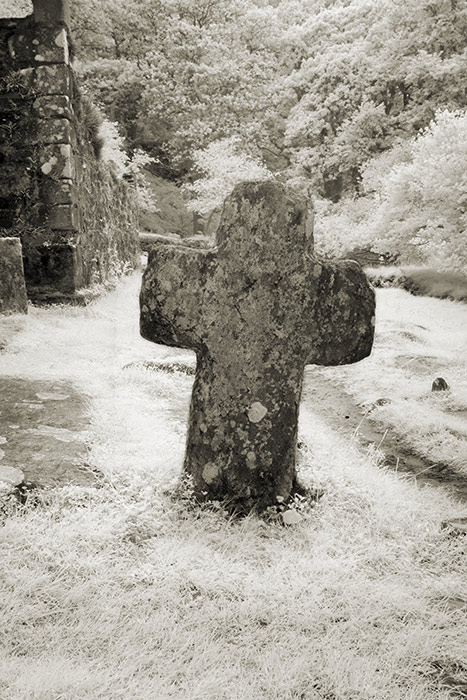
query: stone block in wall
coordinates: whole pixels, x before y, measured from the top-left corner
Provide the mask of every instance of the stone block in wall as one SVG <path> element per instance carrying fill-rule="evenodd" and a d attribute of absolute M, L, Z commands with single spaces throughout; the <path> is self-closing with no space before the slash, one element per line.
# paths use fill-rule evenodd
<path fill-rule="evenodd" d="M 71 123 L 66 119 L 53 119 L 49 120 L 40 120 L 37 124 L 37 128 L 30 132 L 25 141 L 29 144 L 33 145 L 40 144 L 48 145 L 53 144 L 68 144 L 75 140 L 74 132 Z"/>
<path fill-rule="evenodd" d="M 40 185 L 40 189 L 41 201 L 46 205 L 69 204 L 78 204 L 78 194 L 76 184 L 71 180 L 61 179 L 57 180 L 50 178 L 44 178 Z"/>
<path fill-rule="evenodd" d="M 45 222 L 47 226 L 53 230 L 60 230 L 75 231 L 79 230 L 79 224 L 80 222 L 78 206 L 71 204 L 58 204 L 48 209 Z"/>
<path fill-rule="evenodd" d="M 72 91 L 72 78 L 69 66 L 60 64 L 54 64 L 52 65 L 42 65 L 35 67 L 31 67 L 20 69 L 17 74 L 19 80 L 24 89 L 31 92 L 36 95 L 70 95 Z"/>
<path fill-rule="evenodd" d="M 9 50 L 11 58 L 21 63 L 29 65 L 40 65 L 49 63 L 64 64 L 69 64 L 69 52 L 67 32 L 65 28 L 56 25 L 47 27 L 43 26 L 39 27 L 33 25 L 30 27 L 25 27 L 23 31 L 17 33 L 11 37 L 9 44 Z"/>
<path fill-rule="evenodd" d="M 57 178 L 73 179 L 75 174 L 74 160 L 70 144 L 52 145 L 45 146 L 41 149 L 39 169 L 45 175 Z"/>
<path fill-rule="evenodd" d="M 14 152 L 9 149 L 0 147 L 0 196 L 5 197 L 22 196 L 26 193 L 30 193 L 33 182 L 31 161 L 27 154 L 22 158 L 20 152 Z"/>
<path fill-rule="evenodd" d="M 34 115 L 39 118 L 44 119 L 65 118 L 69 120 L 73 119 L 73 105 L 68 95 L 44 95 L 36 98 L 32 105 Z"/>
<path fill-rule="evenodd" d="M 67 95 L 71 94 L 72 88 L 72 78 L 70 68 L 66 65 L 54 64 L 56 65 L 46 65 L 35 67 L 35 73 L 33 89 L 36 94 L 49 95 Z"/>
<path fill-rule="evenodd" d="M 25 249 L 24 256 L 24 266 L 29 296 L 33 298 L 48 289 L 54 289 L 66 294 L 72 294 L 77 290 L 76 277 L 77 264 L 76 259 L 76 246 L 74 242 L 49 243 Z"/>
<path fill-rule="evenodd" d="M 19 238 L 8 237 L 6 238 L 0 238 L 0 314 L 23 313 L 27 313 L 27 299 L 23 265 L 21 242 Z"/>
<path fill-rule="evenodd" d="M 71 144 L 76 145 L 76 137 L 71 123 L 66 119 L 51 119 L 49 120 L 38 120 L 34 123 L 31 123 L 30 129 L 21 128 L 18 122 L 18 128 L 10 130 L 8 133 L 9 140 L 13 145 L 20 144 L 24 146 L 45 146 L 55 144 Z M 0 142 L 2 133 L 2 125 L 0 119 Z M 8 124 L 5 128 L 7 131 Z"/>

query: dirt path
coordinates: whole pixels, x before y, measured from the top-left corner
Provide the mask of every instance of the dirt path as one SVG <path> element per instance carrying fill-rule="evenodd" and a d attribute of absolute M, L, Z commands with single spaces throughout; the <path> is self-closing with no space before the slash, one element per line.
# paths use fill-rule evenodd
<path fill-rule="evenodd" d="M 396 435 L 377 424 L 355 404 L 351 396 L 347 394 L 339 382 L 329 379 L 312 367 L 306 367 L 302 400 L 311 419 L 314 412 L 332 428 L 350 438 L 355 435 L 362 446 L 374 445 L 385 455 L 382 463 L 402 473 L 412 474 L 420 485 L 428 484 L 438 487 L 447 488 L 460 500 L 467 503 L 467 479 L 456 473 L 447 465 L 433 463 L 414 454 L 400 443 Z"/>

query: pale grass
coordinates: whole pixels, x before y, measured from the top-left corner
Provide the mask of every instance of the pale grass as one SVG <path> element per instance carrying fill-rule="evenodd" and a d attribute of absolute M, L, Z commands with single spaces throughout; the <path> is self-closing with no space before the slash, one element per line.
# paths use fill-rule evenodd
<path fill-rule="evenodd" d="M 467 474 L 467 305 L 459 302 L 422 297 L 415 297 L 400 289 L 376 290 L 377 302 L 376 338 L 371 356 L 356 365 L 334 368 L 322 368 L 318 370 L 327 376 L 342 381 L 346 390 L 368 413 L 371 418 L 381 423 L 382 428 L 391 427 L 402 442 L 420 456 L 449 466 L 460 473 Z M 431 392 L 432 382 L 438 377 L 444 377 L 450 388 L 448 392 Z M 387 403 L 375 404 L 379 399 L 387 399 Z"/>
<path fill-rule="evenodd" d="M 236 522 L 220 508 L 194 508 L 186 497 L 174 497 L 173 489 L 181 468 L 187 404 L 193 378 L 147 370 L 137 361 L 179 357 L 190 359 L 188 354 L 150 345 L 137 337 L 136 277 L 90 309 L 34 310 L 6 354 L 8 373 L 40 378 L 66 376 L 88 392 L 92 419 L 90 460 L 105 473 L 101 488 L 68 487 L 43 493 L 40 504 L 13 512 L 0 530 L 2 591 L 0 607 L 0 696 L 1 700 L 445 700 L 455 697 L 440 675 L 440 666 L 450 670 L 465 657 L 467 608 L 450 608 L 446 601 L 465 598 L 465 542 L 440 527 L 442 519 L 467 515 L 467 511 L 441 492 L 423 488 L 377 467 L 375 454 L 366 454 L 302 409 L 300 436 L 307 444 L 300 467 L 303 482 L 323 489 L 325 494 L 294 528 L 251 516 Z M 67 334 L 77 342 L 66 344 Z"/>
<path fill-rule="evenodd" d="M 33 13 L 32 0 L 0 0 L 0 18 L 11 18 L 24 17 Z"/>

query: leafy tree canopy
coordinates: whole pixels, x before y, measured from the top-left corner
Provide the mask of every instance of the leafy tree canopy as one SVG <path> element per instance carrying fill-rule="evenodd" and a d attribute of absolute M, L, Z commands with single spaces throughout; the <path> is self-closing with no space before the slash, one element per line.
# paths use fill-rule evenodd
<path fill-rule="evenodd" d="M 437 109 L 456 110 L 467 106 L 464 75 L 467 67 L 467 0 L 321 0 L 125 0 L 74 0 L 73 29 L 81 71 L 90 92 L 103 106 L 111 120 L 118 120 L 131 143 L 147 148 L 173 173 L 189 172 L 193 153 L 218 140 L 237 137 L 271 169 L 287 178 L 310 180 L 326 196 L 336 199 L 360 186 L 359 168 L 366 160 L 391 148 L 398 139 L 412 137 L 431 122 Z"/>
<path fill-rule="evenodd" d="M 121 130 L 133 149 L 141 146 L 156 159 L 158 174 L 185 180 L 195 198 L 194 208 L 205 213 L 218 206 L 220 194 L 254 168 L 325 198 L 317 205 L 327 223 L 320 228 L 334 239 L 329 228 L 345 223 L 357 239 L 371 220 L 384 244 L 395 249 L 397 240 L 408 255 L 414 240 L 418 251 L 430 251 L 429 238 L 446 251 L 465 228 L 465 215 L 452 198 L 463 199 L 457 183 L 449 196 L 436 173 L 448 183 L 463 182 L 465 162 L 454 157 L 441 133 L 451 133 L 455 143 L 460 144 L 467 101 L 467 0 L 251 0 L 102 0 L 73 0 L 73 31 L 77 48 L 78 66 L 89 92 Z M 441 191 L 449 207 L 443 223 L 435 215 Z M 432 149 L 432 160 L 421 163 L 421 143 Z M 425 200 L 410 179 L 415 172 L 426 190 Z M 338 204 L 341 199 L 347 208 L 344 218 Z M 424 166 L 431 180 L 419 178 Z M 395 223 L 402 217 L 404 226 Z"/>

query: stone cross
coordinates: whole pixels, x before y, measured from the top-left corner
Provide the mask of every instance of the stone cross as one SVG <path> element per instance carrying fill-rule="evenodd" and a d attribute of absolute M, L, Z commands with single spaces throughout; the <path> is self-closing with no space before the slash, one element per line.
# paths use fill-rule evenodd
<path fill-rule="evenodd" d="M 373 341 L 375 300 L 373 291 L 359 265 L 351 261 L 336 263 L 320 261 L 313 257 L 312 226 L 308 218 L 309 209 L 282 186 L 268 181 L 240 184 L 226 200 L 217 234 L 216 249 L 198 250 L 176 245 L 159 245 L 150 253 L 140 296 L 140 330 L 144 338 L 162 344 L 192 349 L 198 357 L 191 403 L 184 471 L 192 476 L 195 493 L 200 500 L 228 500 L 233 507 L 242 512 L 259 511 L 290 496 L 296 484 L 295 459 L 299 405 L 305 364 L 333 365 L 358 361 L 370 353 Z"/>

